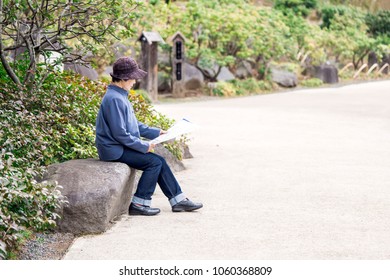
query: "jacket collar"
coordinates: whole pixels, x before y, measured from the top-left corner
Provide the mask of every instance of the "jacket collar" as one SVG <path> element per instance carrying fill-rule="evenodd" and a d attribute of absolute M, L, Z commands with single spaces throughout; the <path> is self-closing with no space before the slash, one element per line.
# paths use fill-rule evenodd
<path fill-rule="evenodd" d="M 113 90 L 123 95 L 128 96 L 128 94 L 129 92 L 122 88 L 118 86 L 111 84 L 109 86 L 108 84 L 108 89 Z"/>

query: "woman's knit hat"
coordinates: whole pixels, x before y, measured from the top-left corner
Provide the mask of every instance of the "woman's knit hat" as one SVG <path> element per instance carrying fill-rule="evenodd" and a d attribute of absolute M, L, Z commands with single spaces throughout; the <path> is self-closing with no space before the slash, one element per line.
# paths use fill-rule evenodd
<path fill-rule="evenodd" d="M 114 63 L 113 68 L 113 73 L 110 73 L 111 77 L 116 78 L 122 80 L 127 80 L 132 79 L 134 80 L 141 79 L 147 75 L 147 72 L 140 69 L 139 68 L 135 60 L 129 57 L 121 57 Z"/>

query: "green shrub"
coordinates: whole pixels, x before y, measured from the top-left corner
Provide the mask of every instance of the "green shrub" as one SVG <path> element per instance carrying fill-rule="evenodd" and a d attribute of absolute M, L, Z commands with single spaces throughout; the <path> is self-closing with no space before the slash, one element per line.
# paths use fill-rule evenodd
<path fill-rule="evenodd" d="M 247 78 L 249 79 L 239 80 L 234 80 L 229 83 L 233 84 L 236 90 L 236 95 L 241 95 L 254 94 L 268 91 L 272 89 L 272 83 L 266 80 L 258 80 L 254 78 Z"/>
<path fill-rule="evenodd" d="M 293 13 L 297 15 L 300 15 L 305 17 L 309 15 L 310 11 L 311 10 L 316 8 L 318 3 L 317 4 L 317 0 L 276 0 L 274 6 L 274 8 L 280 10 L 285 14 Z"/>
<path fill-rule="evenodd" d="M 307 87 L 318 87 L 323 85 L 323 81 L 321 79 L 315 78 L 310 78 L 312 79 L 303 80 L 301 83 L 302 86 Z"/>
<path fill-rule="evenodd" d="M 0 153 L 0 250 L 0 259 L 7 258 L 7 247 L 13 247 L 19 238 L 20 233 L 27 228 L 33 228 L 36 230 L 45 230 L 54 227 L 59 216 L 56 212 L 62 204 L 66 202 L 59 189 L 61 186 L 50 184 L 43 182 L 39 183 L 33 178 L 42 174 L 43 169 L 35 170 L 31 168 L 25 169 L 15 167 L 24 159 L 18 159 L 10 152 L 6 152 L 4 148 Z"/>
<path fill-rule="evenodd" d="M 327 6 L 323 8 L 322 8 L 320 14 L 321 12 L 322 17 L 322 21 L 321 28 L 329 28 L 331 24 L 332 19 L 337 15 L 343 16 L 346 12 L 346 7 L 342 6 Z"/>
<path fill-rule="evenodd" d="M 75 158 L 93 157 L 97 155 L 94 145 L 94 124 L 99 103 L 99 96 L 103 95 L 105 85 L 99 82 L 93 82 L 72 73 L 64 72 L 49 75 L 41 88 L 32 92 L 26 89 L 19 91 L 13 88 L 4 88 L 0 95 L 2 101 L 1 108 L 6 111 L 2 118 L 3 134 L 0 140 L 0 145 L 14 153 L 17 158 L 26 158 L 34 167 Z M 7 81 L 0 81 L 5 86 Z"/>
<path fill-rule="evenodd" d="M 249 78 L 241 81 L 237 85 L 237 87 L 242 88 L 247 93 L 251 94 L 255 93 L 259 93 L 261 90 L 261 88 L 259 86 L 259 81 L 254 78 Z"/>
<path fill-rule="evenodd" d="M 258 80 L 258 85 L 261 90 L 267 92 L 267 91 L 271 91 L 274 88 L 273 85 L 272 81 L 268 80 L 260 80 L 259 82 Z"/>
<path fill-rule="evenodd" d="M 390 11 L 388 10 L 382 10 L 374 14 L 367 14 L 366 19 L 366 23 L 369 28 L 369 32 L 374 35 L 377 36 L 384 35 L 388 37 L 390 37 Z"/>
<path fill-rule="evenodd" d="M 340 80 L 349 80 L 353 79 L 353 77 L 356 71 L 352 69 L 347 69 L 342 72 L 339 72 L 339 76 Z"/>
<path fill-rule="evenodd" d="M 222 81 L 220 81 L 216 83 L 213 83 L 213 87 L 211 89 L 211 95 L 218 96 L 231 97 L 236 95 L 237 93 L 235 86 L 231 83 Z"/>
<path fill-rule="evenodd" d="M 300 64 L 296 63 L 281 63 L 277 65 L 280 67 L 280 68 L 293 73 L 298 74 L 302 71 Z"/>

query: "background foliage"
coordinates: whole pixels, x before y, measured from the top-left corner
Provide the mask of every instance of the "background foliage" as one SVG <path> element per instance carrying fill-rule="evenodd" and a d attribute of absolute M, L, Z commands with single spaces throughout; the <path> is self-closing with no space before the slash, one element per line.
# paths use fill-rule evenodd
<path fill-rule="evenodd" d="M 268 80 L 269 68 L 272 62 L 288 62 L 302 64 L 297 59 L 299 53 L 308 54 L 308 59 L 304 62 L 313 65 L 318 65 L 329 62 L 340 68 L 351 62 L 357 70 L 366 60 L 370 51 L 376 52 L 379 58 L 390 51 L 388 29 L 390 16 L 388 11 L 365 9 L 355 5 L 366 7 L 368 5 L 354 1 L 289 0 L 278 0 L 272 1 L 272 7 L 255 4 L 259 1 L 188 0 L 166 4 L 166 1 L 152 1 L 137 12 L 138 21 L 134 28 L 140 32 L 144 30 L 156 30 L 168 41 L 170 36 L 179 31 L 186 37 L 186 49 L 187 61 L 196 66 L 202 73 L 207 82 L 216 82 L 222 67 L 227 67 L 234 74 L 243 61 L 250 63 L 253 70 L 250 76 L 260 80 Z M 163 50 L 170 50 L 170 46 L 164 46 Z"/>
<path fill-rule="evenodd" d="M 276 0 L 274 5 L 275 9 L 281 10 L 284 14 L 294 13 L 294 14 L 306 17 L 308 16 L 311 10 L 316 8 L 318 4 L 316 0 Z"/>
<path fill-rule="evenodd" d="M 0 164 L 0 257 L 6 257 L 6 251 L 5 246 L 12 248 L 15 244 L 21 231 L 28 227 L 37 230 L 44 230 L 55 226 L 55 221 L 58 217 L 56 211 L 61 204 L 65 202 L 65 198 L 61 196 L 59 186 L 37 181 L 45 173 L 45 166 L 57 162 L 62 162 L 71 159 L 97 157 L 97 152 L 94 144 L 95 136 L 95 121 L 101 99 L 105 92 L 107 84 L 99 81 L 93 81 L 70 72 L 52 73 L 46 79 L 41 88 L 32 92 L 27 89 L 19 89 L 11 82 L 7 76 L 2 74 L 4 69 L 0 68 Z M 138 118 L 145 123 L 166 129 L 171 125 L 173 121 L 154 111 L 153 107 L 143 98 L 141 93 L 131 92 L 129 97 L 134 106 Z M 169 149 L 180 158 L 181 152 L 178 142 L 169 145 Z M 25 61 L 20 61 L 16 69 L 25 67 Z"/>

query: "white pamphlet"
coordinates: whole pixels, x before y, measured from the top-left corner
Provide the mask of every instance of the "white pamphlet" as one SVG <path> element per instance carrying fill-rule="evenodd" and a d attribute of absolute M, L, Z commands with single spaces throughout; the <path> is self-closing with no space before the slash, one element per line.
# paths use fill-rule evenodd
<path fill-rule="evenodd" d="M 158 144 L 175 138 L 181 135 L 192 132 L 195 128 L 196 126 L 192 123 L 186 119 L 183 118 L 183 119 L 175 123 L 172 127 L 168 129 L 166 134 L 163 134 L 156 138 L 150 141 L 150 143 L 154 144 Z"/>

